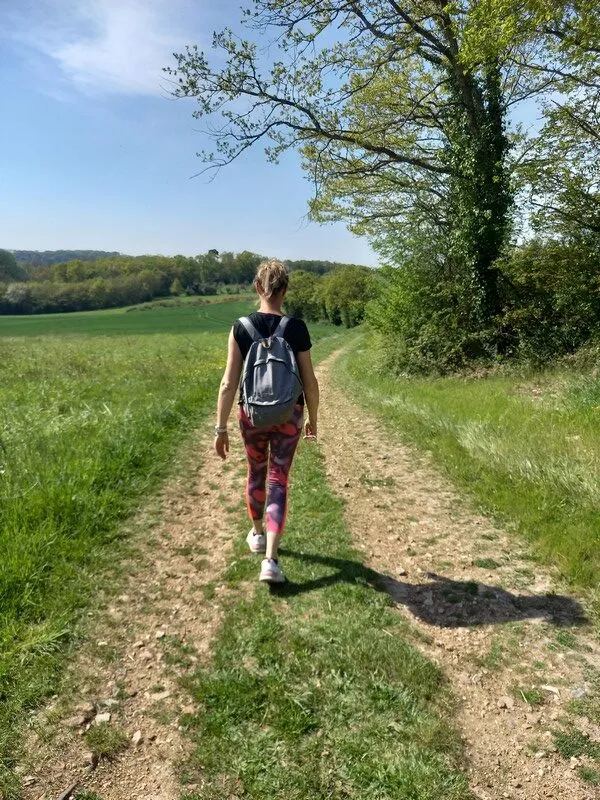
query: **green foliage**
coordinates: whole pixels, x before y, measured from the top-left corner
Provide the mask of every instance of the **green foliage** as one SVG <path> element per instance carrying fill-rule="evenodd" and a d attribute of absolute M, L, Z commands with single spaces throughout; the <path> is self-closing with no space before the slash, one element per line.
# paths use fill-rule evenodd
<path fill-rule="evenodd" d="M 90 260 L 81 259 L 39 267 L 30 272 L 26 283 L 12 283 L 0 288 L 0 314 L 24 314 L 95 310 L 138 304 L 171 294 L 210 295 L 218 292 L 239 291 L 250 286 L 261 257 L 246 251 L 239 254 L 210 252 L 190 259 L 180 255 L 175 257 L 151 256 L 134 257 L 118 255 Z"/>
<path fill-rule="evenodd" d="M 13 254 L 6 250 L 0 249 L 0 282 L 22 281 L 26 279 L 27 275 L 20 265 L 18 263 Z"/>
<path fill-rule="evenodd" d="M 180 296 L 184 294 L 184 288 L 182 283 L 178 276 L 172 283 L 170 287 L 170 293 L 175 296 Z"/>
<path fill-rule="evenodd" d="M 564 282 L 561 292 L 546 291 L 529 269 L 530 252 L 507 253 L 514 219 L 527 219 L 542 233 L 561 237 L 570 248 L 581 237 L 600 233 L 600 146 L 597 96 L 600 83 L 600 21 L 594 2 L 494 0 L 461 3 L 412 0 L 391 4 L 380 0 L 364 5 L 336 0 L 326 4 L 253 0 L 242 16 L 242 24 L 272 36 L 270 63 L 256 44 L 228 29 L 214 36 L 215 61 L 194 47 L 176 56 L 177 95 L 198 100 L 197 116 L 222 114 L 215 150 L 202 156 L 213 167 L 229 163 L 255 143 L 267 141 L 267 156 L 275 161 L 288 148 L 297 148 L 316 191 L 309 210 L 319 221 L 345 220 L 354 232 L 368 235 L 387 263 L 398 268 L 398 274 L 386 273 L 387 283 L 371 318 L 381 332 L 389 364 L 403 370 L 447 372 L 475 359 L 537 352 L 544 358 L 586 341 L 598 329 L 590 285 L 591 259 L 578 251 L 572 266 L 582 274 Z M 535 103 L 543 123 L 533 135 L 506 116 L 509 107 Z M 341 313 L 323 287 L 322 307 L 329 318 L 341 323 Z"/>
<path fill-rule="evenodd" d="M 318 275 L 322 275 L 340 267 L 345 267 L 356 266 L 356 265 L 337 262 L 309 260 L 286 260 L 285 264 L 288 268 L 290 272 L 299 271 L 314 273 Z"/>
<path fill-rule="evenodd" d="M 286 300 L 287 313 L 310 320 L 324 319 L 336 325 L 343 325 L 348 328 L 355 327 L 363 321 L 367 303 L 376 296 L 377 288 L 373 270 L 364 267 L 349 265 L 338 267 L 320 277 L 313 273 L 303 271 L 291 272 L 290 283 Z"/>
<path fill-rule="evenodd" d="M 19 264 L 30 267 L 50 266 L 59 263 L 63 263 L 74 260 L 85 261 L 90 261 L 121 256 L 117 251 L 73 250 L 38 251 L 20 250 L 15 250 L 14 255 Z"/>
<path fill-rule="evenodd" d="M 505 133 L 505 109 L 498 63 L 497 59 L 483 65 L 480 76 L 472 78 L 474 95 L 477 100 L 472 110 L 462 106 L 456 88 L 454 101 L 458 110 L 448 124 L 449 131 L 446 158 L 451 170 L 448 186 L 447 211 L 447 231 L 450 246 L 441 249 L 441 254 L 447 257 L 450 267 L 450 274 L 446 276 L 446 283 L 452 283 L 463 292 L 467 289 L 470 304 L 473 308 L 472 319 L 479 319 L 475 328 L 482 331 L 491 325 L 500 311 L 498 284 L 498 271 L 494 263 L 501 253 L 509 231 L 509 210 L 513 199 L 506 166 L 509 143 Z"/>
<path fill-rule="evenodd" d="M 227 30 L 215 36 L 215 46 L 226 57 L 225 67 L 215 66 L 194 47 L 177 56 L 178 95 L 198 99 L 197 117 L 219 110 L 225 119 L 216 141 L 216 152 L 204 155 L 209 164 L 228 163 L 256 141 L 272 140 L 266 152 L 273 159 L 290 147 L 297 147 L 317 189 L 310 210 L 316 220 L 347 220 L 356 233 L 366 233 L 389 262 L 411 272 L 403 298 L 428 296 L 426 316 L 419 305 L 392 335 L 401 351 L 410 351 L 409 359 L 398 353 L 394 360 L 446 369 L 466 358 L 494 353 L 497 346 L 495 318 L 499 312 L 498 273 L 494 263 L 508 239 L 513 191 L 508 170 L 509 140 L 505 132 L 506 91 L 525 91 L 501 70 L 514 43 L 507 37 L 486 37 L 486 59 L 470 58 L 482 26 L 488 24 L 474 3 L 445 5 L 414 0 L 398 5 L 374 1 L 366 10 L 337 0 L 323 7 L 298 1 L 283 5 L 263 0 L 255 0 L 243 21 L 273 33 L 277 57 L 271 65 L 260 63 L 255 45 Z M 371 289 L 338 284 L 334 270 L 321 286 L 322 305 L 329 320 L 355 325 L 363 316 L 362 294 L 369 297 Z M 428 260 L 418 262 L 424 248 L 410 249 L 415 239 L 428 237 Z M 247 101 L 241 113 L 235 103 L 241 97 Z M 501 13 L 499 7 L 492 9 L 495 21 Z M 345 296 L 338 307 L 338 289 Z M 353 307 L 352 291 L 360 295 Z M 327 29 L 332 36 L 318 36 Z"/>
<path fill-rule="evenodd" d="M 15 264 L 16 272 L 6 279 L 12 282 L 0 287 L 0 315 L 56 313 L 70 311 L 84 311 L 141 304 L 172 295 L 177 297 L 191 295 L 204 296 L 219 293 L 239 293 L 249 290 L 262 257 L 247 250 L 237 254 L 212 250 L 205 254 L 190 258 L 179 255 L 174 257 L 152 256 L 137 257 L 98 253 L 95 258 L 82 259 L 30 268 L 29 276 Z M 301 264 L 313 274 L 322 274 L 343 265 L 330 262 L 289 262 L 290 270 Z M 1 250 L 0 252 L 0 283 L 2 278 Z M 21 279 L 27 283 L 15 283 Z"/>
<path fill-rule="evenodd" d="M 318 299 L 318 287 L 320 280 L 316 273 L 300 270 L 290 272 L 289 285 L 285 300 L 286 311 L 291 315 L 307 320 L 318 320 L 322 318 L 322 307 Z"/>
<path fill-rule="evenodd" d="M 587 236 L 570 242 L 551 240 L 547 241 L 535 240 L 515 249 L 498 263 L 503 275 L 505 311 L 502 323 L 508 351 L 537 363 L 545 363 L 558 356 L 573 352 L 600 334 L 600 237 Z"/>
<path fill-rule="evenodd" d="M 424 237 L 414 257 L 400 267 L 383 269 L 378 298 L 367 307 L 367 320 L 378 333 L 378 345 L 388 367 L 398 373 L 447 373 L 463 366 L 470 361 L 490 353 L 493 346 L 494 331 L 481 330 L 480 308 L 473 304 L 473 286 L 464 286 L 464 276 L 459 280 L 452 274 L 451 263 L 436 252 L 435 240 Z"/>
<path fill-rule="evenodd" d="M 563 0 L 550 4 L 541 0 L 528 0 L 528 6 L 542 59 L 525 59 L 525 70 L 537 70 L 537 82 L 546 83 L 552 93 L 542 107 L 544 123 L 538 136 L 530 143 L 526 158 L 521 159 L 516 171 L 517 177 L 529 190 L 529 201 L 534 211 L 532 225 L 540 235 L 553 234 L 568 239 L 582 235 L 600 234 L 600 149 L 598 95 L 600 84 L 600 19 L 596 4 L 590 0 L 574 3 Z M 520 12 L 513 9 L 512 17 Z"/>
<path fill-rule="evenodd" d="M 363 321 L 366 305 L 376 295 L 376 286 L 372 270 L 359 267 L 347 267 L 336 269 L 322 278 L 320 282 L 319 297 L 325 311 L 327 319 L 335 324 L 341 323 L 348 328 L 354 327 Z"/>

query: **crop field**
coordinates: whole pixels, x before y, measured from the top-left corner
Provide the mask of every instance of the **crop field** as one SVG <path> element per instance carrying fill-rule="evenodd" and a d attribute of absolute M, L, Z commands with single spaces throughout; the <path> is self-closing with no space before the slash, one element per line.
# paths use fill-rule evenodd
<path fill-rule="evenodd" d="M 194 298 L 186 298 L 187 302 L 175 307 L 156 303 L 139 306 L 90 312 L 80 312 L 19 316 L 0 316 L 0 337 L 50 336 L 70 334 L 102 336 L 129 336 L 166 333 L 173 334 L 190 334 L 223 331 L 236 317 L 254 310 L 255 306 L 251 301 L 217 302 L 196 305 L 189 301 Z M 218 295 L 215 300 L 222 299 Z"/>

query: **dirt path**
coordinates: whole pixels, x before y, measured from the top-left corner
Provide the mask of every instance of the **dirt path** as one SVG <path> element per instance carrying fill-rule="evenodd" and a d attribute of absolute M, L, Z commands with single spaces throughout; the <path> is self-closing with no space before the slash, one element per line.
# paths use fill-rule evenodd
<path fill-rule="evenodd" d="M 428 461 L 387 434 L 378 421 L 363 412 L 336 387 L 332 375 L 333 356 L 319 368 L 322 391 L 321 442 L 332 487 L 347 500 L 347 521 L 368 565 L 382 575 L 400 611 L 409 616 L 422 633 L 422 649 L 442 667 L 459 702 L 458 719 L 469 764 L 471 787 L 481 800 L 517 799 L 592 800 L 600 793 L 577 776 L 584 759 L 568 761 L 555 752 L 552 735 L 574 697 L 590 697 L 600 658 L 599 647 L 576 599 L 552 593 L 553 577 L 488 520 L 468 511 L 464 502 Z M 26 785 L 24 800 L 55 800 L 73 783 L 105 800 L 179 800 L 178 767 L 190 744 L 178 726 L 181 713 L 192 709 L 180 680 L 208 657 L 211 640 L 220 622 L 227 588 L 221 580 L 231 553 L 231 530 L 239 526 L 239 502 L 230 507 L 231 497 L 241 497 L 246 463 L 234 436 L 232 459 L 221 469 L 210 454 L 211 439 L 206 437 L 189 449 L 181 475 L 167 482 L 155 505 L 140 513 L 132 526 L 133 557 L 122 563 L 122 586 L 117 597 L 111 589 L 98 599 L 90 637 L 69 669 L 66 694 L 32 718 L 27 761 L 20 766 Z M 118 757 L 96 759 L 88 740 L 97 727 L 107 743 L 116 730 Z M 577 717 L 577 728 L 600 742 L 600 731 L 588 720 Z"/>
<path fill-rule="evenodd" d="M 206 436 L 187 450 L 181 474 L 167 483 L 154 506 L 143 510 L 133 522 L 132 544 L 135 555 L 123 563 L 122 587 L 117 598 L 110 590 L 96 602 L 90 636 L 70 666 L 64 693 L 33 719 L 26 762 L 19 766 L 25 782 L 25 800 L 54 800 L 75 783 L 105 800 L 177 800 L 182 792 L 176 769 L 189 744 L 179 729 L 179 719 L 190 703 L 179 681 L 207 657 L 211 640 L 221 618 L 226 588 L 221 579 L 231 552 L 232 531 L 239 523 L 239 508 L 227 509 L 227 498 L 240 494 L 246 465 L 240 448 L 235 448 L 227 466 L 218 468 L 211 451 L 212 439 Z M 96 759 L 101 748 L 113 749 L 119 757 Z M 90 747 L 90 736 L 96 736 L 98 743 Z"/>
<path fill-rule="evenodd" d="M 566 759 L 557 754 L 552 734 L 574 697 L 587 697 L 593 690 L 593 678 L 600 663 L 599 645 L 589 625 L 582 623 L 583 610 L 575 598 L 553 593 L 554 580 L 551 572 L 530 560 L 515 535 L 510 538 L 487 519 L 468 510 L 465 503 L 429 461 L 402 444 L 337 388 L 331 376 L 334 354 L 319 369 L 322 394 L 320 438 L 332 487 L 347 501 L 346 517 L 357 544 L 365 551 L 365 563 L 382 574 L 399 609 L 410 617 L 424 635 L 423 650 L 443 668 L 459 701 L 458 722 L 464 739 L 472 789 L 483 800 L 502 798 L 570 800 L 591 800 L 600 796 L 600 790 L 579 779 L 578 771 L 586 758 Z M 589 719 L 577 717 L 577 728 L 600 743 L 600 731 Z"/>

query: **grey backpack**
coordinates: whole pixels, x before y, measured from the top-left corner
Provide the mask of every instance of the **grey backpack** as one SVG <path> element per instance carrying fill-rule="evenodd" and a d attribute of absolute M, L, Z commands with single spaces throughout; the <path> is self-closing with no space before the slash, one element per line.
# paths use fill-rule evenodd
<path fill-rule="evenodd" d="M 239 320 L 253 340 L 244 362 L 241 384 L 243 409 L 251 421 L 254 427 L 261 428 L 283 423 L 290 419 L 303 389 L 294 352 L 283 336 L 290 317 L 283 316 L 272 336 L 267 338 L 263 337 L 247 317 L 243 317 Z"/>

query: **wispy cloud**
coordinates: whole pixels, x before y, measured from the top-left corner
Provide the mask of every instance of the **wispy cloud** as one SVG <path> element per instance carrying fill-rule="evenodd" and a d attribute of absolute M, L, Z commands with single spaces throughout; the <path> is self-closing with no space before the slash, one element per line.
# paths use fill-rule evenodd
<path fill-rule="evenodd" d="M 189 0 L 47 0 L 37 7 L 36 21 L 32 25 L 31 16 L 26 20 L 23 14 L 13 16 L 13 37 L 49 57 L 58 67 L 62 75 L 72 86 L 87 93 L 117 93 L 133 95 L 152 95 L 164 93 L 166 81 L 161 68 L 172 62 L 172 53 L 198 37 L 186 32 L 192 27 L 199 28 L 198 14 L 195 15 L 194 26 L 190 26 L 192 6 Z"/>

